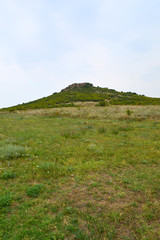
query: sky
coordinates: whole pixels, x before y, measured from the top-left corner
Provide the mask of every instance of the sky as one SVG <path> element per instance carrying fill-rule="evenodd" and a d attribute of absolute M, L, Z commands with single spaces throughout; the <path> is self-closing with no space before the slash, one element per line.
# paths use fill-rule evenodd
<path fill-rule="evenodd" d="M 59 91 L 64 88 L 73 83 L 89 82 L 96 86 L 106 87 L 120 91 L 130 91 L 152 97 L 160 97 L 160 0 L 154 0 L 57 0 L 0 0 L 0 108 L 16 105 L 43 97 Z"/>

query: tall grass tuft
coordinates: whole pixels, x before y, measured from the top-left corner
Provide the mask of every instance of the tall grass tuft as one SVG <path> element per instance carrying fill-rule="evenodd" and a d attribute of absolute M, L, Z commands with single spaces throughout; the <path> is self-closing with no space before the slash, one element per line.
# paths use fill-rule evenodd
<path fill-rule="evenodd" d="M 41 177 L 47 178 L 51 178 L 50 177 L 56 178 L 61 175 L 64 175 L 64 167 L 63 167 L 58 164 L 50 162 L 40 162 L 38 166 L 36 167 Z"/>
<path fill-rule="evenodd" d="M 11 144 L 7 144 L 9 145 L 6 145 L 0 148 L 0 159 L 4 160 L 15 159 L 26 156 L 27 155 L 26 150 L 26 148 L 25 147 Z"/>

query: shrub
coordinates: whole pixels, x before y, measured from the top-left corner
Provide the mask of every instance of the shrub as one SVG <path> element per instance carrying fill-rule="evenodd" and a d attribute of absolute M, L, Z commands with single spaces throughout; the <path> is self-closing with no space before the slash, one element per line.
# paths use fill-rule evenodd
<path fill-rule="evenodd" d="M 10 206 L 12 201 L 12 196 L 9 192 L 8 194 L 5 194 L 0 197 L 0 209 L 4 207 Z"/>
<path fill-rule="evenodd" d="M 127 115 L 130 116 L 132 112 L 130 109 L 127 109 Z"/>
<path fill-rule="evenodd" d="M 33 197 L 34 198 L 38 197 L 42 189 L 42 184 L 37 184 L 33 186 L 28 188 L 26 192 L 26 193 L 28 197 Z"/>
<path fill-rule="evenodd" d="M 6 145 L 0 148 L 0 158 L 3 159 L 16 159 L 22 157 L 26 155 L 26 151 L 25 147 L 21 146 L 13 145 L 14 144 L 9 144 L 7 145 Z"/>
<path fill-rule="evenodd" d="M 16 111 L 14 110 L 16 109 L 13 108 L 9 109 L 10 114 L 11 113 Z"/>
<path fill-rule="evenodd" d="M 99 106 L 103 107 L 106 106 L 106 102 L 104 101 L 100 101 L 99 104 Z"/>
<path fill-rule="evenodd" d="M 16 177 L 16 174 L 15 173 L 10 171 L 7 171 L 3 173 L 0 177 L 0 178 L 5 180 L 10 179 L 12 179 Z"/>

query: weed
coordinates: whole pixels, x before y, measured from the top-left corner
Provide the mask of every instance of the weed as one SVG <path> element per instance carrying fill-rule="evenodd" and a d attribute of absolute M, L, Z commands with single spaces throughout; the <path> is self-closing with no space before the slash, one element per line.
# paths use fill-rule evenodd
<path fill-rule="evenodd" d="M 52 172 L 54 168 L 54 164 L 51 162 L 40 162 L 37 167 L 40 171 L 48 173 Z"/>
<path fill-rule="evenodd" d="M 126 112 L 129 117 L 133 112 L 129 109 L 128 108 Z"/>
<path fill-rule="evenodd" d="M 138 206 L 137 202 L 133 202 L 128 205 L 130 206 L 135 207 L 139 207 Z"/>
<path fill-rule="evenodd" d="M 123 198 L 127 195 L 126 194 L 125 192 L 119 192 L 117 195 L 118 197 Z"/>
<path fill-rule="evenodd" d="M 12 194 L 10 193 L 6 194 L 5 194 L 0 197 L 0 209 L 4 207 L 10 206 L 12 201 Z"/>
<path fill-rule="evenodd" d="M 41 178 L 43 176 L 45 178 L 49 178 L 51 177 L 56 178 L 61 175 L 63 175 L 64 171 L 64 168 L 58 164 L 57 163 L 47 162 L 40 162 L 36 167 L 36 168 L 40 174 Z"/>
<path fill-rule="evenodd" d="M 6 139 L 5 143 L 6 141 L 6 144 L 12 144 L 12 145 L 17 143 L 17 140 L 14 138 L 8 138 L 10 139 Z"/>
<path fill-rule="evenodd" d="M 37 184 L 33 186 L 28 188 L 26 192 L 27 196 L 30 197 L 37 198 L 39 195 L 42 189 L 42 185 L 41 184 Z"/>
<path fill-rule="evenodd" d="M 73 213 L 74 211 L 74 210 L 71 206 L 67 206 L 66 208 L 65 206 L 64 213 L 65 215 L 69 215 Z"/>
<path fill-rule="evenodd" d="M 61 135 L 66 138 L 76 139 L 77 138 L 80 136 L 80 131 L 79 133 L 77 129 L 77 131 L 75 130 L 68 130 L 64 131 Z"/>
<path fill-rule="evenodd" d="M 100 127 L 98 130 L 99 133 L 105 133 L 106 131 L 107 130 L 103 127 Z"/>
<path fill-rule="evenodd" d="M 67 173 L 71 174 L 75 171 L 75 167 L 69 166 L 66 168 Z"/>
<path fill-rule="evenodd" d="M 53 213 L 57 213 L 58 211 L 58 206 L 53 206 L 51 210 L 52 212 Z"/>
<path fill-rule="evenodd" d="M 96 144 L 90 144 L 87 146 L 87 150 L 92 153 L 96 155 L 102 155 L 103 151 L 103 147 L 101 146 L 98 147 Z"/>
<path fill-rule="evenodd" d="M 113 129 L 111 133 L 115 135 L 116 135 L 120 132 L 116 129 L 114 129 L 114 131 Z"/>
<path fill-rule="evenodd" d="M 129 131 L 133 130 L 133 128 L 129 126 L 121 126 L 117 129 L 120 131 Z"/>

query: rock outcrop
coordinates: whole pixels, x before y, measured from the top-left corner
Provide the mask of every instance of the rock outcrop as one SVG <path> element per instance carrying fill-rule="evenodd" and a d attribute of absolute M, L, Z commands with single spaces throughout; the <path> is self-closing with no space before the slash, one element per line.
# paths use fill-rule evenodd
<path fill-rule="evenodd" d="M 83 88 L 86 88 L 93 87 L 93 84 L 89 83 L 75 83 L 71 85 L 70 85 L 64 89 L 61 90 L 61 92 L 67 91 L 71 91 L 78 90 L 79 88 L 79 90 Z"/>

